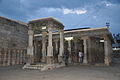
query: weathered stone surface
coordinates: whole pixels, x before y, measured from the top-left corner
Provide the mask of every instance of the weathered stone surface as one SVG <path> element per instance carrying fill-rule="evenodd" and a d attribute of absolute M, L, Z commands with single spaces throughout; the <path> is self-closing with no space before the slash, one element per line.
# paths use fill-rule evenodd
<path fill-rule="evenodd" d="M 28 36 L 27 32 L 28 30 L 27 25 L 26 25 L 22 23 L 20 23 L 16 21 L 11 20 L 6 18 L 0 17 L 0 49 L 3 48 L 9 48 L 18 49 L 22 48 L 22 49 L 27 47 L 27 42 Z"/>

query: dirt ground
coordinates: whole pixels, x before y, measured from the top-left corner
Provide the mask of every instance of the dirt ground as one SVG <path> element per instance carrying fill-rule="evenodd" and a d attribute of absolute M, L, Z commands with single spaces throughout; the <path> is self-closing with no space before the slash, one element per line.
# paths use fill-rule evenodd
<path fill-rule="evenodd" d="M 77 65 L 65 67 L 57 69 L 52 70 L 50 71 L 46 71 L 42 72 L 38 70 L 23 70 L 21 65 L 18 65 L 10 67 L 0 67 L 0 80 L 120 80 L 120 64 L 115 64 L 109 67 L 105 66 L 91 66 Z"/>

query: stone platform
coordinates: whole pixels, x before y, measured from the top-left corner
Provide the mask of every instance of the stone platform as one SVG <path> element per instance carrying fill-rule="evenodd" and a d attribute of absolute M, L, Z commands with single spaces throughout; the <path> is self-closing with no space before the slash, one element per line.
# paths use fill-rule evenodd
<path fill-rule="evenodd" d="M 37 69 L 41 71 L 51 70 L 55 68 L 65 67 L 64 66 L 66 65 L 62 63 L 62 64 L 57 63 L 53 64 L 40 63 L 35 63 L 37 64 L 27 64 L 23 66 L 23 69 L 30 69 L 34 70 Z"/>

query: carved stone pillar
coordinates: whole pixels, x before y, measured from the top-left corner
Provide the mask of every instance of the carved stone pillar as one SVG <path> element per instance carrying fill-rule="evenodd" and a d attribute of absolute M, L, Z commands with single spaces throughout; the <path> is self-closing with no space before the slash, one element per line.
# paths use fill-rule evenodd
<path fill-rule="evenodd" d="M 28 42 L 27 55 L 27 64 L 33 63 L 34 62 L 34 58 L 33 54 L 34 56 L 33 51 L 33 34 L 34 34 L 33 30 L 28 30 L 28 33 L 29 37 Z"/>
<path fill-rule="evenodd" d="M 63 31 L 60 31 L 60 43 L 59 56 L 59 61 L 60 63 L 63 62 L 63 58 L 64 48 L 64 37 L 63 33 L 64 35 Z"/>
<path fill-rule="evenodd" d="M 52 39 L 52 32 L 51 28 L 49 28 L 48 33 L 48 44 L 47 57 L 47 64 L 52 64 L 53 62 L 53 52 Z"/>
<path fill-rule="evenodd" d="M 46 36 L 46 32 L 43 32 L 42 35 L 42 62 L 46 62 L 46 38 L 45 40 Z"/>

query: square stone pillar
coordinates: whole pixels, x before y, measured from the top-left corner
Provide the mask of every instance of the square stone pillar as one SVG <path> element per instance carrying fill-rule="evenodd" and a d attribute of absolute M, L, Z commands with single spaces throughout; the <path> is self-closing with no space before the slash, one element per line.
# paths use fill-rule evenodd
<path fill-rule="evenodd" d="M 78 39 L 74 38 L 74 43 L 75 55 L 75 59 L 74 57 L 75 62 L 78 62 L 78 57 L 77 54 L 78 56 L 77 47 L 78 47 L 77 44 L 77 40 Z"/>
<path fill-rule="evenodd" d="M 84 56 L 83 63 L 87 64 L 88 63 L 87 58 L 87 39 L 85 39 L 83 40 L 84 50 Z"/>
<path fill-rule="evenodd" d="M 104 57 L 105 55 L 104 60 L 104 64 L 108 66 L 110 65 L 111 59 L 112 47 L 112 45 L 110 40 L 106 35 L 104 38 Z"/>
<path fill-rule="evenodd" d="M 50 27 L 48 30 L 49 35 L 48 33 L 48 42 L 47 55 L 47 64 L 53 64 L 53 52 L 52 39 L 52 31 Z"/>
<path fill-rule="evenodd" d="M 60 46 L 59 53 L 59 57 L 58 58 L 60 63 L 64 62 L 63 61 L 63 57 L 64 49 L 64 34 L 63 36 L 64 32 L 65 31 L 60 31 Z"/>
<path fill-rule="evenodd" d="M 9 67 L 11 60 L 11 56 L 10 58 L 11 54 L 11 52 L 12 51 L 8 50 L 8 59 L 7 64 Z"/>
<path fill-rule="evenodd" d="M 82 37 L 83 41 L 84 49 L 84 55 L 83 62 L 84 64 L 88 64 L 88 63 L 87 56 L 88 58 L 87 54 L 88 50 L 87 49 L 88 44 L 87 46 L 87 41 L 88 37 Z"/>
<path fill-rule="evenodd" d="M 0 49 L 0 66 L 2 66 L 2 53 Z"/>
<path fill-rule="evenodd" d="M 72 62 L 71 55 L 71 40 L 68 40 L 68 44 L 69 56 L 69 60 L 68 58 L 70 64 Z"/>
<path fill-rule="evenodd" d="M 29 37 L 28 42 L 27 55 L 27 64 L 30 64 L 34 62 L 34 58 L 33 49 L 33 37 L 34 33 L 33 30 L 28 30 L 28 33 Z"/>
<path fill-rule="evenodd" d="M 3 66 L 6 66 L 7 62 L 6 64 L 7 58 L 7 54 L 6 50 L 4 50 L 3 59 Z"/>
<path fill-rule="evenodd" d="M 42 62 L 46 62 L 46 38 L 45 40 L 47 32 L 43 32 L 42 35 Z"/>
<path fill-rule="evenodd" d="M 53 62 L 58 63 L 58 58 L 59 54 L 58 56 L 59 52 L 57 51 L 59 51 L 58 47 L 58 43 L 59 39 L 54 40 L 55 42 L 55 61 Z"/>
<path fill-rule="evenodd" d="M 16 55 L 15 50 L 12 50 L 12 65 L 15 65 Z"/>

